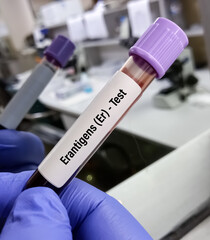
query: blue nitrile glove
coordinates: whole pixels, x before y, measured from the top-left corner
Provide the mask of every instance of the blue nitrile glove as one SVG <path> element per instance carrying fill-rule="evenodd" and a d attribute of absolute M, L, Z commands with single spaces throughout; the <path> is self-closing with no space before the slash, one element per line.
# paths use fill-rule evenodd
<path fill-rule="evenodd" d="M 0 240 L 40 240 L 44 239 L 57 240 L 137 240 L 153 240 L 144 229 L 130 213 L 117 201 L 103 192 L 78 179 L 74 179 L 61 193 L 59 198 L 57 194 L 51 189 L 44 187 L 39 187 L 28 189 L 20 193 L 26 181 L 32 172 L 23 172 L 18 174 L 4 173 L 0 173 L 0 190 L 1 194 L 0 201 L 0 214 L 1 220 L 0 229 L 2 229 L 0 236 Z M 7 219 L 5 224 L 4 219 Z"/>
<path fill-rule="evenodd" d="M 0 172 L 4 171 L 11 172 L 18 172 L 26 170 L 36 169 L 39 164 L 44 158 L 44 148 L 43 144 L 39 138 L 33 134 L 28 132 L 24 132 L 13 130 L 0 130 Z"/>

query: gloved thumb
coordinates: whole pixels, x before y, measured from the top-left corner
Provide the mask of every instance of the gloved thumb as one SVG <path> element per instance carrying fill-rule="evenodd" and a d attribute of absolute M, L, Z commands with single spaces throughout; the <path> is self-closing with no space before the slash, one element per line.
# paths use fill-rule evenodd
<path fill-rule="evenodd" d="M 71 228 L 67 212 L 61 201 L 55 192 L 50 189 L 43 187 L 38 187 L 25 190 L 18 196 L 12 209 L 2 230 L 0 237 L 1 240 L 38 240 L 46 239 L 57 240 L 72 240 Z"/>

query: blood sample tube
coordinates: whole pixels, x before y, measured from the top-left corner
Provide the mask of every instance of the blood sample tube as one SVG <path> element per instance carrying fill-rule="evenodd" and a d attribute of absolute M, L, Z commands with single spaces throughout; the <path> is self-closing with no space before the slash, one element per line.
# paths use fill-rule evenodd
<path fill-rule="evenodd" d="M 56 72 L 58 68 L 64 67 L 72 54 L 75 48 L 74 44 L 70 40 L 63 36 L 59 35 L 46 50 L 44 53 L 45 57 L 42 59 L 41 63 L 36 66 L 32 73 L 18 92 L 14 96 L 8 104 L 0 116 L 0 129 L 16 129 L 20 122 L 21 122 L 25 115 L 33 105 L 37 99 L 40 94 L 52 78 Z"/>
<path fill-rule="evenodd" d="M 59 191 L 59 189 L 72 180 L 113 130 L 132 105 L 136 102 L 155 77 L 161 78 L 175 60 L 188 44 L 188 40 L 185 33 L 175 24 L 169 20 L 164 18 L 158 18 L 148 29 L 143 35 L 129 51 L 130 56 L 123 66 L 104 87 L 81 115 L 63 137 L 41 163 L 26 184 L 25 188 L 40 186 L 47 186 Z"/>

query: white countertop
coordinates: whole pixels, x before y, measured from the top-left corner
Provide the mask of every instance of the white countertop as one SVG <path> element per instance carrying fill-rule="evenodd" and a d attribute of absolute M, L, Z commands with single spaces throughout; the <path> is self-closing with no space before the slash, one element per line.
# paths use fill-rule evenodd
<path fill-rule="evenodd" d="M 172 109 L 163 109 L 154 107 L 153 100 L 154 95 L 161 89 L 164 88 L 164 83 L 156 80 L 155 79 L 145 92 L 142 97 L 129 111 L 118 125 L 118 128 L 130 133 L 173 147 L 178 147 L 210 128 L 210 106 L 200 107 L 194 105 L 190 103 L 186 102 L 179 107 Z M 81 93 L 76 94 L 64 101 L 58 99 L 50 88 L 48 87 L 39 98 L 42 103 L 48 106 L 48 107 L 69 115 L 78 115 L 82 113 L 98 92 L 104 85 L 106 81 L 93 78 L 91 78 L 92 84 L 94 91 L 91 93 Z M 201 70 L 196 72 L 196 74 L 199 78 L 199 85 L 203 86 L 210 89 L 210 79 L 208 70 Z"/>
<path fill-rule="evenodd" d="M 146 229 L 150 233 L 154 240 L 157 240 L 165 236 L 181 224 L 187 219 L 195 214 L 199 208 L 209 201 L 210 197 L 210 193 L 209 189 L 210 183 L 210 176 L 209 172 L 210 166 L 210 153 L 209 149 L 210 143 L 210 130 L 191 140 L 191 141 L 155 162 L 111 189 L 107 193 L 122 202 L 122 203 Z M 183 240 L 200 240 L 209 239 L 209 234 L 207 239 L 202 237 L 193 238 L 193 236 L 201 236 L 209 233 L 209 219 L 205 222 L 193 230 Z"/>
<path fill-rule="evenodd" d="M 210 217 L 209 217 L 202 222 L 186 235 L 180 240 L 209 240 L 210 236 Z"/>

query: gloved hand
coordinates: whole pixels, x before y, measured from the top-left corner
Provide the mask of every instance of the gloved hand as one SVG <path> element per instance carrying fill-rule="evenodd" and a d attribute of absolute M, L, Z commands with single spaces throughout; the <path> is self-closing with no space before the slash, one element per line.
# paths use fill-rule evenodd
<path fill-rule="evenodd" d="M 33 134 L 28 132 L 24 132 L 13 130 L 0 130 L 0 172 L 4 171 L 5 172 L 19 172 L 25 170 L 29 170 L 36 169 L 39 164 L 43 159 L 45 154 L 44 153 L 44 148 L 43 144 L 39 138 Z"/>
<path fill-rule="evenodd" d="M 0 236 L 0 240 L 40 240 L 44 239 L 57 240 L 135 240 L 153 240 L 144 229 L 128 211 L 117 201 L 105 193 L 78 179 L 74 179 L 67 187 L 63 189 L 59 196 L 51 189 L 43 187 L 39 187 L 28 189 L 20 193 L 26 181 L 32 173 L 30 172 L 23 172 L 18 174 L 4 173 L 0 173 L 0 190 L 1 194 L 0 199 L 0 230 L 2 229 Z M 3 223 L 7 219 L 5 224 Z"/>

